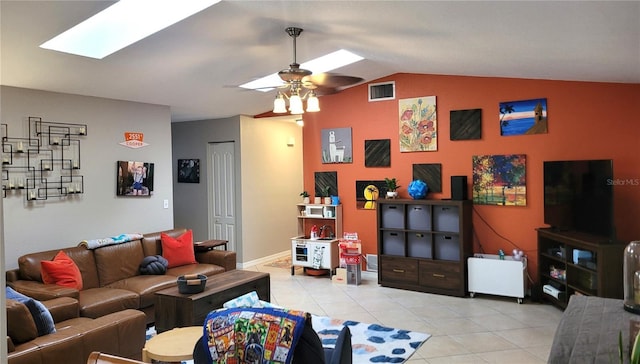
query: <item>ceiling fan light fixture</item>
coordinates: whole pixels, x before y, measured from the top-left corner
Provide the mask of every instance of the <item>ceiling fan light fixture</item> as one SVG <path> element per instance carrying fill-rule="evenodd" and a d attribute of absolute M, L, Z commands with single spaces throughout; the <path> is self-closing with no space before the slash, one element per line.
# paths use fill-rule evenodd
<path fill-rule="evenodd" d="M 274 101 L 274 105 L 273 112 L 276 113 L 285 113 L 287 112 L 285 99 L 283 94 L 279 92 L 278 93 Z"/>
<path fill-rule="evenodd" d="M 320 111 L 319 102 L 317 95 L 312 91 L 309 92 L 307 99 L 307 106 L 306 111 L 309 112 L 318 112 Z"/>
<path fill-rule="evenodd" d="M 288 99 L 289 106 L 288 110 L 292 115 L 305 113 L 303 102 L 306 98 L 306 112 L 320 112 L 318 95 L 315 90 L 318 89 L 320 96 L 337 92 L 342 88 L 361 82 L 362 78 L 349 76 L 325 74 L 329 70 L 362 60 L 364 58 L 342 49 L 308 62 L 314 68 L 323 73 L 316 75 L 303 64 L 304 68 L 296 61 L 296 39 L 304 29 L 289 26 L 286 31 L 293 41 L 293 59 L 288 68 L 269 76 L 240 85 L 243 88 L 256 89 L 262 91 L 267 91 L 277 87 L 285 90 L 279 91 L 274 101 L 273 113 L 287 113 L 286 99 Z M 266 79 L 269 83 L 265 84 Z"/>
<path fill-rule="evenodd" d="M 289 111 L 293 114 L 300 114 L 304 113 L 302 99 L 298 94 L 294 94 L 290 96 L 289 101 Z"/>

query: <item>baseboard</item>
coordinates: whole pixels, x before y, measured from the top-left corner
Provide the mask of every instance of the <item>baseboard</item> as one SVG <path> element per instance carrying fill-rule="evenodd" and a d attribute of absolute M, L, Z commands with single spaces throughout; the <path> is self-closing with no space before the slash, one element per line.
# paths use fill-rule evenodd
<path fill-rule="evenodd" d="M 281 252 L 268 256 L 253 260 L 236 264 L 236 269 L 245 269 L 245 268 L 257 265 L 262 264 L 268 263 L 275 260 L 287 257 L 291 255 L 290 249 L 285 251 Z"/>

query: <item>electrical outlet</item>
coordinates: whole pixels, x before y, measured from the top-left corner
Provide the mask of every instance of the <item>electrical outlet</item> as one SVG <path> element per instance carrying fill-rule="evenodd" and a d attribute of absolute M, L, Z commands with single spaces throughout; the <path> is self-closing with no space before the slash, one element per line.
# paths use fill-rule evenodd
<path fill-rule="evenodd" d="M 165 199 L 163 202 L 163 205 L 164 209 L 168 209 L 169 207 L 169 200 Z"/>

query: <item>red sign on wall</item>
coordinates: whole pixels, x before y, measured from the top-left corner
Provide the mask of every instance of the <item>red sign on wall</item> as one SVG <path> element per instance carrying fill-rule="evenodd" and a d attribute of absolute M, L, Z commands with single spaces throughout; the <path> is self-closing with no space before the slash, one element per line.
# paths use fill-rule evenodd
<path fill-rule="evenodd" d="M 124 133 L 125 141 L 118 144 L 120 144 L 126 146 L 130 148 L 140 148 L 149 145 L 148 143 L 144 143 L 143 139 L 144 137 L 143 133 L 139 132 L 126 132 Z"/>

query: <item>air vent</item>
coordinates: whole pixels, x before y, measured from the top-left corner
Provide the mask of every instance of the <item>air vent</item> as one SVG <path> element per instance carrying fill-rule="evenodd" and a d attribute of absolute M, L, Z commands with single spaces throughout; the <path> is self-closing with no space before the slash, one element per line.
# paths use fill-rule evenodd
<path fill-rule="evenodd" d="M 390 100 L 395 99 L 395 81 L 389 81 L 391 82 L 377 83 L 373 84 L 369 84 L 369 101 L 375 101 Z"/>
<path fill-rule="evenodd" d="M 365 259 L 366 257 L 366 270 L 372 272 L 377 272 L 378 270 L 378 256 L 373 254 L 366 254 Z"/>

